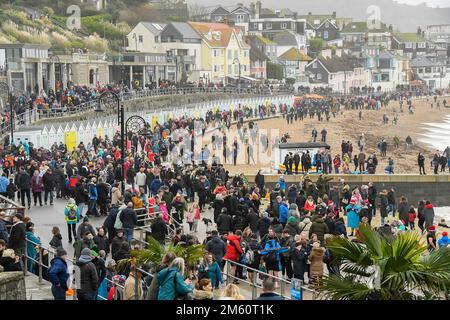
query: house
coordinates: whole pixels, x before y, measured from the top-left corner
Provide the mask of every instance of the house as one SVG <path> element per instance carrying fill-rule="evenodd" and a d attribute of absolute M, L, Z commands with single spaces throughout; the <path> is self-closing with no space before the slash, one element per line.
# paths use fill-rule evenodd
<path fill-rule="evenodd" d="M 425 34 L 424 34 L 426 39 L 432 42 L 437 43 L 443 43 L 450 44 L 450 24 L 446 24 L 444 25 L 430 25 L 426 27 Z"/>
<path fill-rule="evenodd" d="M 404 55 L 411 59 L 417 57 L 417 56 L 426 54 L 428 49 L 428 45 L 426 39 L 422 36 L 421 32 L 419 33 L 404 33 L 394 32 L 392 36 L 392 47 L 391 45 L 392 50 L 396 50 L 399 54 Z"/>
<path fill-rule="evenodd" d="M 380 24 L 380 28 L 369 28 L 368 24 L 364 21 L 365 22 L 352 22 L 347 25 L 341 30 L 340 34 L 345 48 L 349 49 L 352 53 L 356 54 L 360 53 L 364 46 L 390 49 L 391 45 L 391 32 L 388 27 L 384 24 Z"/>
<path fill-rule="evenodd" d="M 153 22 L 139 22 L 127 36 L 129 45 L 126 50 L 143 53 L 151 53 L 166 54 L 174 59 L 176 65 L 173 70 L 169 65 L 168 77 L 163 79 L 179 81 L 186 75 L 189 80 L 195 81 L 199 80 L 196 74 L 201 61 L 201 37 L 188 23 L 182 22 L 161 23 Z"/>
<path fill-rule="evenodd" d="M 182 80 L 181 79 L 182 74 L 191 75 L 190 80 L 198 81 L 198 75 L 192 74 L 192 73 L 197 71 L 201 63 L 201 43 L 202 41 L 200 35 L 192 28 L 190 24 L 183 22 L 171 22 L 160 32 L 160 41 L 158 53 L 163 53 L 172 52 L 172 56 L 176 57 L 176 81 Z"/>
<path fill-rule="evenodd" d="M 250 9 L 246 7 L 241 3 L 238 3 L 237 5 L 229 9 L 230 14 L 229 12 L 228 20 L 234 22 L 235 26 L 244 28 L 244 32 L 248 30 L 248 23 L 250 19 Z"/>
<path fill-rule="evenodd" d="M 418 56 L 411 60 L 411 67 L 413 74 L 414 80 L 420 80 L 425 81 L 429 89 L 438 89 L 449 88 L 450 82 L 450 75 L 447 71 L 447 67 L 444 63 L 436 61 L 432 61 L 432 59 L 424 55 L 422 56 Z"/>
<path fill-rule="evenodd" d="M 311 87 L 320 86 L 326 86 L 332 89 L 333 91 L 347 93 L 351 87 L 365 87 L 368 83 L 368 73 L 364 70 L 364 66 L 359 62 L 357 58 L 344 53 L 338 48 L 334 54 L 329 50 L 322 51 L 322 55 L 316 58 L 306 66 L 306 75 L 308 76 Z"/>
<path fill-rule="evenodd" d="M 239 77 L 248 77 L 250 74 L 250 46 L 243 40 L 243 33 L 241 29 L 229 26 L 225 24 L 215 23 L 190 22 L 190 24 L 200 35 L 202 39 L 201 48 L 201 54 L 200 79 L 206 82 L 220 82 L 224 84 L 228 83 L 228 79 L 236 79 Z"/>
<path fill-rule="evenodd" d="M 395 90 L 397 86 L 407 84 L 405 74 L 406 70 L 403 67 L 403 61 L 393 54 L 385 50 L 378 47 L 374 47 L 369 50 L 366 49 L 362 54 L 362 58 L 361 59 L 365 69 L 368 71 L 369 87 L 381 88 L 382 91 L 391 90 Z"/>
<path fill-rule="evenodd" d="M 322 39 L 327 42 L 333 41 L 339 39 L 339 29 L 336 18 L 336 11 L 331 15 L 313 15 L 310 11 L 307 15 L 299 17 L 304 18 L 306 22 L 306 31 L 308 38 L 317 37 Z"/>
<path fill-rule="evenodd" d="M 262 36 L 260 36 L 250 35 L 245 37 L 246 41 L 252 48 L 255 47 L 257 48 L 261 51 L 268 57 L 271 62 L 277 62 L 278 55 L 277 54 L 277 44 L 271 40 Z"/>
<path fill-rule="evenodd" d="M 81 52 L 74 52 L 70 54 L 59 54 L 49 51 L 49 46 L 36 44 L 22 43 L 14 44 L 0 44 L 0 56 L 4 56 L 5 69 L 7 82 L 11 89 L 16 92 L 39 93 L 42 89 L 48 92 L 49 89 L 55 89 L 57 82 L 64 89 L 68 83 L 72 82 L 91 87 L 99 83 L 110 83 L 109 78 L 109 71 L 108 67 L 109 63 L 105 55 L 101 54 Z"/>
<path fill-rule="evenodd" d="M 292 31 L 286 31 L 275 34 L 273 37 L 273 42 L 277 44 L 277 55 L 278 57 L 287 51 L 292 48 L 296 48 L 303 52 L 307 52 L 306 36 L 298 34 Z"/>
<path fill-rule="evenodd" d="M 296 13 L 288 9 L 275 10 L 267 9 L 261 7 L 261 3 L 259 0 L 256 4 L 250 5 L 250 19 L 248 25 L 248 31 L 249 35 L 260 35 L 272 39 L 274 34 L 286 31 L 292 31 L 303 35 L 305 31 L 306 20 L 298 18 Z"/>
<path fill-rule="evenodd" d="M 126 51 L 143 52 L 158 52 L 158 43 L 160 43 L 160 34 L 167 24 L 158 22 L 139 22 L 129 33 L 127 36 L 127 45 L 125 48 Z"/>
<path fill-rule="evenodd" d="M 297 48 L 293 47 L 281 55 L 278 59 L 280 63 L 284 68 L 284 78 L 293 78 L 297 81 L 305 81 L 300 77 L 305 75 L 305 70 L 306 66 L 312 59 L 307 55 Z"/>
<path fill-rule="evenodd" d="M 257 47 L 257 46 L 251 45 L 250 52 L 250 76 L 255 78 L 258 79 L 267 79 L 267 61 L 271 60 Z"/>

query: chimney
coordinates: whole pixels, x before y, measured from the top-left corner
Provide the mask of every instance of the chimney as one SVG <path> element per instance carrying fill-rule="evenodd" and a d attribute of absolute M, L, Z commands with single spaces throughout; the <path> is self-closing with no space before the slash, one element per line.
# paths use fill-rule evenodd
<path fill-rule="evenodd" d="M 335 10 L 332 14 L 332 17 L 335 18 L 336 18 L 336 12 Z"/>
<path fill-rule="evenodd" d="M 253 2 L 251 2 L 249 6 L 250 17 L 251 15 L 252 19 L 255 15 L 255 3 Z"/>
<path fill-rule="evenodd" d="M 258 20 L 260 17 L 262 5 L 261 1 L 258 0 L 256 3 L 256 14 L 255 16 Z"/>
<path fill-rule="evenodd" d="M 312 14 L 312 12 L 308 12 L 308 16 L 311 16 Z"/>
<path fill-rule="evenodd" d="M 391 23 L 389 26 L 389 31 L 392 32 L 393 31 L 393 27 Z"/>
<path fill-rule="evenodd" d="M 237 7 L 243 7 L 243 3 L 237 3 Z"/>

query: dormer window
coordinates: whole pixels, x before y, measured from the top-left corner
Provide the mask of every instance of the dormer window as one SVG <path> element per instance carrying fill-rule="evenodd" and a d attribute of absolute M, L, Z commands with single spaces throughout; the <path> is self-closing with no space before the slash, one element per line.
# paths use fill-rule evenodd
<path fill-rule="evenodd" d="M 314 25 L 319 25 L 320 24 L 320 20 L 319 19 L 315 19 L 314 21 Z"/>

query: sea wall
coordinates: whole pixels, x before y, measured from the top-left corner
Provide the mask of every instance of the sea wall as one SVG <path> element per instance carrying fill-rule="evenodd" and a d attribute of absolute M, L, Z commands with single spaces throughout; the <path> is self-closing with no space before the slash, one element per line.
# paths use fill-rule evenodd
<path fill-rule="evenodd" d="M 330 186 L 338 184 L 341 178 L 352 187 L 360 186 L 372 182 L 379 192 L 385 189 L 395 188 L 397 198 L 406 196 L 410 204 L 416 205 L 421 200 L 430 200 L 436 206 L 450 206 L 450 175 L 381 175 L 327 175 L 334 179 L 330 182 Z M 284 175 L 286 182 L 286 189 L 292 184 L 298 184 L 302 179 L 302 175 Z M 265 175 L 266 186 L 270 188 L 274 187 L 278 181 L 279 175 Z M 253 183 L 256 175 L 246 175 L 249 182 Z M 310 178 L 315 182 L 319 176 L 311 173 Z"/>

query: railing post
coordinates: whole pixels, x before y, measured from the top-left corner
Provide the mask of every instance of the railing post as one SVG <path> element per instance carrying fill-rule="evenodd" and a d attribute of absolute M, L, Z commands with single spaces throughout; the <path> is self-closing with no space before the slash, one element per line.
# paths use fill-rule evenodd
<path fill-rule="evenodd" d="M 228 261 L 226 261 L 226 276 L 227 274 L 226 281 L 227 286 L 230 282 L 230 262 Z"/>
<path fill-rule="evenodd" d="M 23 261 L 24 259 L 24 275 L 27 276 L 28 270 L 28 257 L 26 252 L 26 248 L 25 247 L 25 252 L 23 256 L 24 257 Z"/>
<path fill-rule="evenodd" d="M 136 266 L 134 271 L 135 289 L 134 287 L 135 291 L 135 300 L 140 300 L 139 295 L 139 290 L 138 273 L 137 266 Z"/>
<path fill-rule="evenodd" d="M 283 280 L 279 281 L 281 282 L 280 287 L 281 287 L 280 292 L 282 297 L 284 297 L 285 293 L 285 281 Z"/>
<path fill-rule="evenodd" d="M 259 273 L 253 272 L 252 287 L 252 300 L 256 299 L 257 295 L 257 278 L 259 277 Z"/>
<path fill-rule="evenodd" d="M 42 247 L 43 246 L 39 245 L 39 283 L 41 284 L 43 279 L 42 272 Z"/>

